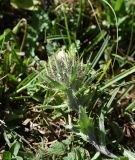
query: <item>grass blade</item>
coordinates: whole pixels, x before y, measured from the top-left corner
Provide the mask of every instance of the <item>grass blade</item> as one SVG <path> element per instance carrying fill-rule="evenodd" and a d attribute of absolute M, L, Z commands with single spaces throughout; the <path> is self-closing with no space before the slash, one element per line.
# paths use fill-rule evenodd
<path fill-rule="evenodd" d="M 131 104 L 130 103 L 126 109 L 126 111 L 135 111 L 135 102 L 134 100 Z"/>
<path fill-rule="evenodd" d="M 125 71 L 114 77 L 106 82 L 104 86 L 99 89 L 102 90 L 103 90 L 115 83 L 130 75 L 135 72 L 135 66 L 134 66 L 129 69 Z"/>
<path fill-rule="evenodd" d="M 112 106 L 111 105 L 114 100 L 114 99 L 116 96 L 119 90 L 119 88 L 117 88 L 113 90 L 112 95 L 110 99 L 106 105 L 106 111 L 107 113 L 111 111 L 110 110 L 114 109 L 110 107 Z"/>
<path fill-rule="evenodd" d="M 94 68 L 99 60 L 105 49 L 108 44 L 110 38 L 109 34 L 105 39 L 104 42 L 101 47 L 97 54 L 92 62 L 91 67 L 92 65 L 92 70 Z"/>

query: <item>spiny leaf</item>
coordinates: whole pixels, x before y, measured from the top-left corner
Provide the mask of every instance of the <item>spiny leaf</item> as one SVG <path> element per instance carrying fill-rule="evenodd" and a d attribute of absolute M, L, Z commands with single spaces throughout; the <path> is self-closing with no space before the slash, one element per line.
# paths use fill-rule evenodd
<path fill-rule="evenodd" d="M 93 134 L 94 130 L 94 124 L 91 118 L 90 119 L 86 113 L 86 110 L 82 107 L 80 107 L 80 117 L 79 122 L 81 131 L 85 134 L 89 134 L 91 131 Z"/>
<path fill-rule="evenodd" d="M 100 134 L 100 143 L 102 146 L 106 146 L 106 141 L 105 137 L 106 133 L 104 123 L 104 116 L 102 112 L 99 118 L 99 122 Z"/>

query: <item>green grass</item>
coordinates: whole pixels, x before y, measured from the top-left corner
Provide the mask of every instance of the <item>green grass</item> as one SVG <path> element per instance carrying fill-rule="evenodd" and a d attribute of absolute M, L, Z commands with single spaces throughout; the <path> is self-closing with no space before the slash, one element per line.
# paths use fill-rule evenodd
<path fill-rule="evenodd" d="M 19 2 L 19 0 L 4 1 L 0 1 L 0 13 L 1 17 L 0 40 L 0 106 L 1 110 L 0 117 L 0 158 L 3 157 L 3 160 L 42 160 L 46 159 L 51 160 L 88 160 L 103 159 L 126 160 L 131 160 L 135 159 L 135 147 L 134 143 L 135 131 L 135 121 L 134 114 L 135 108 L 134 75 L 135 71 L 134 46 L 134 4 L 133 0 L 129 1 L 113 0 L 108 1 L 104 0 L 100 1 L 82 0 L 75 2 L 66 2 L 58 1 L 58 3 L 49 1 L 35 1 L 35 0 Z M 8 13 L 4 11 L 8 9 Z"/>

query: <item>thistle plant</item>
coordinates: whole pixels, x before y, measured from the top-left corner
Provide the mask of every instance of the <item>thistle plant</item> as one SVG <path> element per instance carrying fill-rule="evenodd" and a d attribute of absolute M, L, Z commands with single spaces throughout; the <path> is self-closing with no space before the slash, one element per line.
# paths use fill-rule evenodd
<path fill-rule="evenodd" d="M 79 112 L 79 106 L 83 105 L 81 103 L 80 97 L 86 89 L 87 87 L 87 90 L 90 90 L 89 84 L 92 78 L 94 78 L 95 75 L 91 75 L 94 73 L 94 69 L 92 73 L 91 71 L 91 67 L 90 63 L 84 64 L 82 60 L 74 54 L 68 51 L 67 52 L 63 49 L 59 51 L 56 54 L 49 58 L 48 62 L 45 67 L 46 69 L 46 78 L 47 82 L 50 81 L 50 83 L 56 90 L 57 86 L 59 90 L 61 87 L 61 91 L 67 96 L 68 103 L 72 110 Z M 92 77 L 91 78 L 87 79 L 88 76 Z"/>
<path fill-rule="evenodd" d="M 80 125 L 80 129 L 86 134 L 91 142 L 95 147 L 97 150 L 106 155 L 110 157 L 117 157 L 111 153 L 106 149 L 102 147 L 99 146 L 96 141 L 93 130 L 94 130 L 94 125 L 90 125 L 94 123 L 92 122 L 91 124 L 90 120 L 84 110 L 86 109 L 88 110 L 92 110 L 89 107 L 91 101 L 94 102 L 93 98 L 95 98 L 95 102 L 99 99 L 98 94 L 97 85 L 92 82 L 99 76 L 99 72 L 94 72 L 94 69 L 92 69 L 90 61 L 86 63 L 88 64 L 84 64 L 82 60 L 74 54 L 70 52 L 63 49 L 59 51 L 56 54 L 49 58 L 48 62 L 45 67 L 46 69 L 45 77 L 46 81 L 50 86 L 52 89 L 57 90 L 60 92 L 64 93 L 68 106 L 69 113 L 68 115 L 69 129 L 73 129 L 72 119 L 70 113 L 71 109 L 77 113 L 79 120 Z M 94 95 L 97 94 L 96 96 Z"/>

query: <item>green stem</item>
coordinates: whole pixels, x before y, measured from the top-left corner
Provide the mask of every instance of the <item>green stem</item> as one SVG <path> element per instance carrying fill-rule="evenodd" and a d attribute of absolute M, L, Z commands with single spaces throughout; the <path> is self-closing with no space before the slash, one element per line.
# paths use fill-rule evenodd
<path fill-rule="evenodd" d="M 64 12 L 64 18 L 66 30 L 68 38 L 69 44 L 70 46 L 72 42 L 71 40 L 71 37 L 68 25 L 67 17 Z"/>
<path fill-rule="evenodd" d="M 23 49 L 25 42 L 27 34 L 27 22 L 24 18 L 24 22 L 23 20 L 25 28 L 23 37 L 20 49 L 20 52 L 24 51 L 23 50 Z"/>

